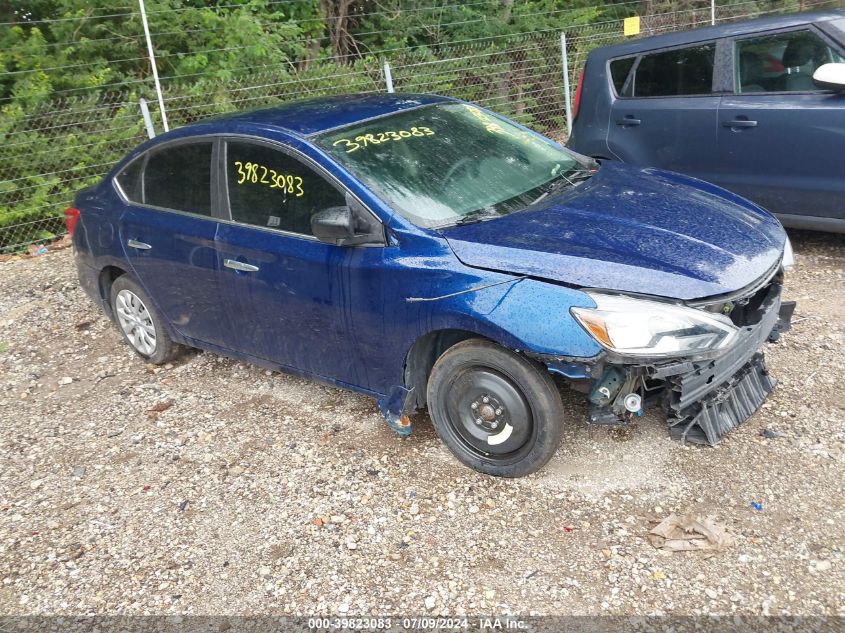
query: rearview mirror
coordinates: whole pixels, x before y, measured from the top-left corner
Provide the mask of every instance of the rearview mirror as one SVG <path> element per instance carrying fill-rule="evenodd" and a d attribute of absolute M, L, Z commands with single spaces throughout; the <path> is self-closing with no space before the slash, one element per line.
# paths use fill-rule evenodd
<path fill-rule="evenodd" d="M 816 86 L 822 89 L 828 90 L 839 91 L 845 90 L 845 63 L 828 63 L 817 68 L 813 75 L 813 80 Z"/>

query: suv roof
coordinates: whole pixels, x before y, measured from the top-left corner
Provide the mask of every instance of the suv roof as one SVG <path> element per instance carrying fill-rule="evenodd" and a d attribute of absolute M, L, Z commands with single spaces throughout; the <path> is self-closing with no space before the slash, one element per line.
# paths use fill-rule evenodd
<path fill-rule="evenodd" d="M 797 13 L 760 18 L 739 22 L 734 22 L 636 39 L 595 49 L 589 55 L 609 58 L 662 48 L 753 33 L 763 31 L 841 19 L 845 19 L 845 10 L 837 10 Z"/>

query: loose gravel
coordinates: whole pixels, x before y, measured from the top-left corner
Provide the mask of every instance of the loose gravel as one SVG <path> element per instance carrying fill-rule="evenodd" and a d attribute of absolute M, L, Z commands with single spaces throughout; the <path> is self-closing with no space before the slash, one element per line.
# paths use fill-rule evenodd
<path fill-rule="evenodd" d="M 162 369 L 144 365 L 122 342 L 117 331 L 79 289 L 69 249 L 0 265 L 0 614 L 481 614 L 845 614 L 845 476 L 845 236 L 793 232 L 797 267 L 787 280 L 786 297 L 799 300 L 793 330 L 766 350 L 770 368 L 781 383 L 760 411 L 715 448 L 685 446 L 669 439 L 663 414 L 652 413 L 628 431 L 587 427 L 582 397 L 566 394 L 567 423 L 563 446 L 543 472 L 517 481 L 490 478 L 459 465 L 439 442 L 425 413 L 416 417 L 412 437 L 401 441 L 381 420 L 373 399 L 194 350 Z M 736 544 L 724 552 L 667 554 L 648 543 L 647 530 L 671 513 L 713 517 L 733 535 Z"/>

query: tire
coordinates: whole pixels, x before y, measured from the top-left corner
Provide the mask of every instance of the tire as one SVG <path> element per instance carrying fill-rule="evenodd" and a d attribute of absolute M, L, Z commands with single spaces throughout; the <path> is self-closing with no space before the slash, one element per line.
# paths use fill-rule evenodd
<path fill-rule="evenodd" d="M 174 343 L 168 335 L 162 318 L 146 293 L 135 280 L 125 273 L 113 282 L 110 292 L 110 301 L 116 324 L 124 339 L 133 350 L 146 361 L 157 365 L 166 363 L 175 358 L 181 350 L 180 346 Z"/>
<path fill-rule="evenodd" d="M 519 477 L 536 472 L 550 460 L 561 442 L 563 411 L 560 395 L 551 377 L 525 358 L 491 342 L 479 339 L 470 339 L 452 346 L 436 362 L 429 377 L 427 395 L 430 415 L 438 435 L 459 461 L 480 472 L 500 477 Z"/>

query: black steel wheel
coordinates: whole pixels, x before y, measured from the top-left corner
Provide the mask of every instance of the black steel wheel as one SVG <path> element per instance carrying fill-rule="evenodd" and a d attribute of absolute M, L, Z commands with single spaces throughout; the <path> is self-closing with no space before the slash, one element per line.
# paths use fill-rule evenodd
<path fill-rule="evenodd" d="M 559 393 L 548 374 L 525 358 L 486 340 L 471 339 L 453 346 L 438 359 L 429 378 L 427 398 L 432 419 L 439 436 L 461 462 L 479 471 L 498 476 L 517 477 L 532 473 L 541 468 L 552 457 L 560 442 L 563 415 Z"/>

